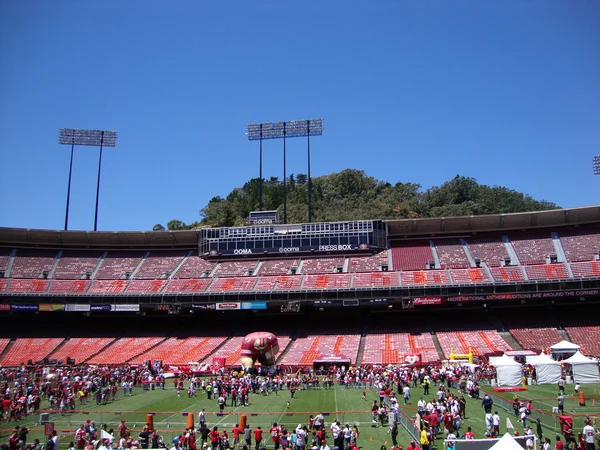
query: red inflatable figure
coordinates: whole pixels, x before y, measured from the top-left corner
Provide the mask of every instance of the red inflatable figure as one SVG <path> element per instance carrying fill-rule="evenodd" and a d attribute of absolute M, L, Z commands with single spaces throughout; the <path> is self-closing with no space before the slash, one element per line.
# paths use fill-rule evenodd
<path fill-rule="evenodd" d="M 241 363 L 245 370 L 249 371 L 253 369 L 254 365 L 257 361 L 263 366 L 271 368 L 275 365 L 276 356 L 279 351 L 278 340 L 276 336 L 272 333 L 263 331 L 249 334 L 243 338 L 240 351 Z"/>

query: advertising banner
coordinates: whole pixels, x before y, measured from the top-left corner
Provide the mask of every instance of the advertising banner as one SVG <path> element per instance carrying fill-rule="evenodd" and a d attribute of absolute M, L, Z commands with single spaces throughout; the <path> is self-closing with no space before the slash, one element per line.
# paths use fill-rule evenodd
<path fill-rule="evenodd" d="M 0 304 L 0 311 L 10 311 L 11 307 L 11 305 L 9 304 Z"/>
<path fill-rule="evenodd" d="M 266 310 L 267 308 L 267 303 L 265 302 L 242 302 L 241 305 L 241 309 L 244 310 Z"/>
<path fill-rule="evenodd" d="M 79 304 L 69 304 L 65 305 L 65 311 L 70 312 L 89 312 L 91 307 L 91 305 Z"/>
<path fill-rule="evenodd" d="M 230 302 L 226 303 L 217 303 L 216 306 L 216 310 L 220 311 L 231 310 L 240 310 L 241 308 L 241 304 L 237 302 Z"/>
<path fill-rule="evenodd" d="M 417 297 L 413 299 L 413 304 L 416 305 L 441 305 L 442 303 L 442 297 Z"/>
<path fill-rule="evenodd" d="M 110 312 L 111 310 L 111 305 L 109 304 L 92 304 L 90 307 L 90 311 L 95 312 Z"/>
<path fill-rule="evenodd" d="M 36 304 L 14 304 L 10 306 L 11 311 L 18 311 L 37 312 L 38 310 L 38 305 Z"/>
<path fill-rule="evenodd" d="M 40 304 L 39 306 L 39 310 L 40 312 L 59 311 L 64 311 L 66 305 L 62 304 Z"/>
<path fill-rule="evenodd" d="M 111 307 L 111 311 L 114 312 L 139 312 L 140 308 L 140 304 L 113 304 L 115 305 L 110 305 Z"/>

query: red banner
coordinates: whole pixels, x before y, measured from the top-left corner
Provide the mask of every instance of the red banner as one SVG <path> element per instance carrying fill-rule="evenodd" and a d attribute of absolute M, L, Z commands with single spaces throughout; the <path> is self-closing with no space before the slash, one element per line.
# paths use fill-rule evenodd
<path fill-rule="evenodd" d="M 224 357 L 213 357 L 212 362 L 211 369 L 216 372 L 218 371 L 225 366 L 226 362 L 226 358 Z"/>

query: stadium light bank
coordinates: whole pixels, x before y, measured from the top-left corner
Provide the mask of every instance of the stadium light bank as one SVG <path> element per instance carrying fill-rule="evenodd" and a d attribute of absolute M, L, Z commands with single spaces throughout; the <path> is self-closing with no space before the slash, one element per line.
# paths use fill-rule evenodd
<path fill-rule="evenodd" d="M 595 175 L 600 175 L 600 154 L 599 154 L 595 156 L 593 160 L 593 170 Z"/>
<path fill-rule="evenodd" d="M 262 184 L 263 180 L 262 167 L 262 141 L 266 139 L 283 139 L 283 164 L 284 210 L 284 224 L 287 223 L 286 160 L 286 139 L 296 137 L 307 137 L 308 176 L 308 222 L 312 222 L 312 206 L 311 185 L 310 162 L 310 136 L 318 136 L 322 135 L 324 125 L 322 117 L 317 119 L 297 120 L 282 122 L 270 122 L 246 125 L 246 135 L 249 140 L 260 140 L 259 173 L 259 210 L 263 210 L 262 191 Z"/>
<path fill-rule="evenodd" d="M 117 132 L 113 130 L 97 130 L 85 129 L 59 128 L 58 141 L 62 145 L 71 145 L 71 151 L 67 198 L 66 204 L 65 225 L 65 230 L 68 230 L 68 222 L 70 195 L 73 163 L 74 147 L 76 145 L 100 147 L 96 198 L 94 227 L 94 231 L 97 231 L 98 210 L 101 170 L 103 147 L 116 147 L 117 141 Z"/>

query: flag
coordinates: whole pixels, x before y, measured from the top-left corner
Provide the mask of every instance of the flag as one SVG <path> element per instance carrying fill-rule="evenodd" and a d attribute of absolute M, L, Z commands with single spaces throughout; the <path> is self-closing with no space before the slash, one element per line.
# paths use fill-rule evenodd
<path fill-rule="evenodd" d="M 101 430 L 101 436 L 100 434 L 101 440 L 107 439 L 111 445 L 114 439 L 112 435 L 107 432 L 103 430 Z"/>

